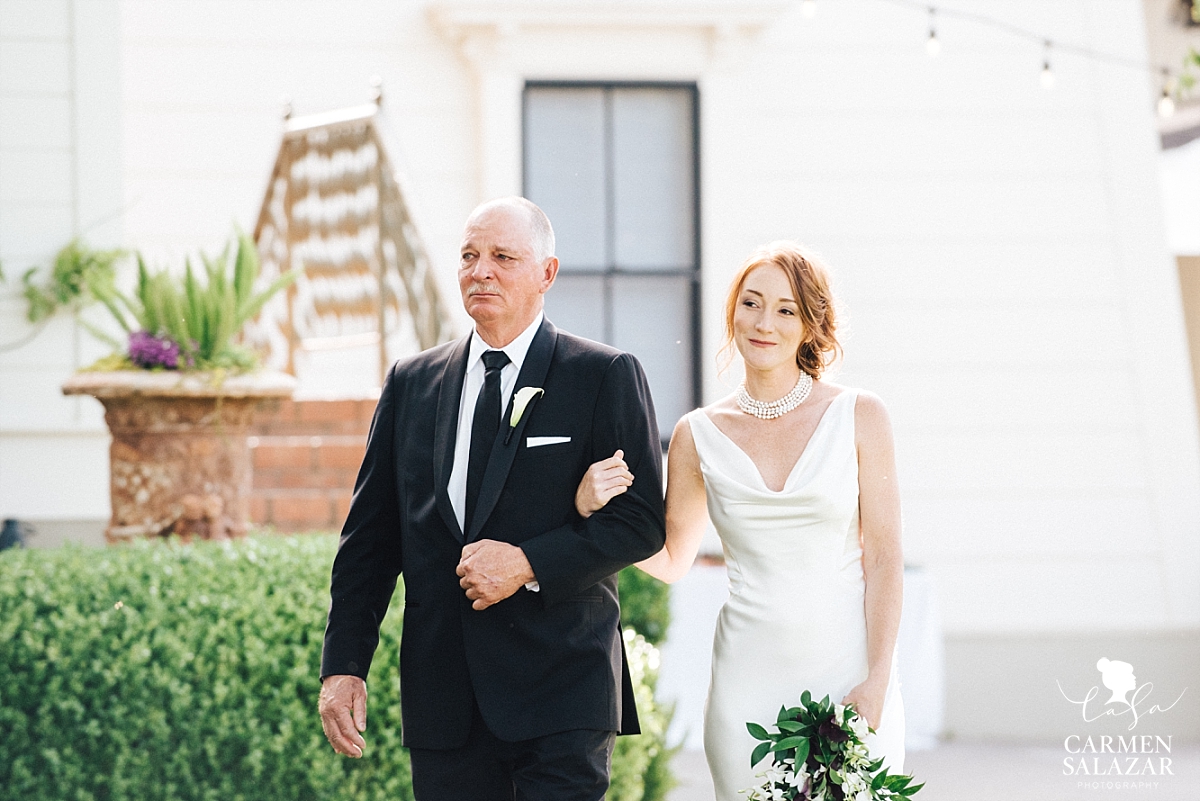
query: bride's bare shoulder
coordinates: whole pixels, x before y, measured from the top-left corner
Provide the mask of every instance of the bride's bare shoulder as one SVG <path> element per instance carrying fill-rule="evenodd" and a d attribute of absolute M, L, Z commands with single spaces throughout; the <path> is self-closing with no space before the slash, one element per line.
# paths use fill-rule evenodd
<path fill-rule="evenodd" d="M 890 416 L 882 399 L 875 393 L 865 390 L 855 390 L 856 394 L 854 413 L 855 424 L 859 440 L 869 440 L 878 439 L 891 440 L 891 425 Z"/>
<path fill-rule="evenodd" d="M 818 392 L 822 392 L 824 397 L 831 400 L 844 393 L 849 392 L 856 396 L 856 411 L 860 409 L 874 410 L 885 409 L 882 400 L 873 392 L 863 389 L 826 381 L 822 379 L 814 383 L 813 395 L 816 396 Z"/>
<path fill-rule="evenodd" d="M 679 419 L 673 431 L 671 441 L 672 449 L 678 443 L 690 450 L 695 451 L 695 440 L 691 425 L 691 418 L 694 413 L 702 414 L 719 426 L 723 417 L 740 414 L 734 396 L 730 395 L 706 406 L 700 408 L 691 413 L 685 415 Z"/>
<path fill-rule="evenodd" d="M 690 414 L 680 418 L 674 427 L 668 449 L 668 468 L 673 464 L 678 465 L 686 464 L 691 468 L 698 469 L 699 461 L 699 456 L 690 422 Z"/>

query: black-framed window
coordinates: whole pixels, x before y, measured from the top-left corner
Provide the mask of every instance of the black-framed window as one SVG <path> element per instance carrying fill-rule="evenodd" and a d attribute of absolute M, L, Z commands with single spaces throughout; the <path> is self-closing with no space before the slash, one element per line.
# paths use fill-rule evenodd
<path fill-rule="evenodd" d="M 666 442 L 677 419 L 700 403 L 698 98 L 695 84 L 661 83 L 528 82 L 524 94 L 524 194 L 544 209 L 555 227 L 560 273 L 546 300 L 547 315 L 559 328 L 632 352 L 645 367 L 653 391 L 661 436 Z"/>

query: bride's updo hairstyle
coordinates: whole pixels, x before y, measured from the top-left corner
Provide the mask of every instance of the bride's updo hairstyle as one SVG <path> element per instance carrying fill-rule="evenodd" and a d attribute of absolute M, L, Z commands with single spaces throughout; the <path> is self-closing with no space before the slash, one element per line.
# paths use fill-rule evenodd
<path fill-rule="evenodd" d="M 832 294 L 828 269 L 815 255 L 798 244 L 790 241 L 777 241 L 760 247 L 743 262 L 733 281 L 727 298 L 725 312 L 725 342 L 721 350 L 723 369 L 728 366 L 734 351 L 734 317 L 747 276 L 754 270 L 762 266 L 773 265 L 782 269 L 787 276 L 799 308 L 799 316 L 803 326 L 803 338 L 796 354 L 796 361 L 801 370 L 814 378 L 819 378 L 828 365 L 841 355 L 842 350 L 836 335 L 837 324 L 834 298 Z"/>

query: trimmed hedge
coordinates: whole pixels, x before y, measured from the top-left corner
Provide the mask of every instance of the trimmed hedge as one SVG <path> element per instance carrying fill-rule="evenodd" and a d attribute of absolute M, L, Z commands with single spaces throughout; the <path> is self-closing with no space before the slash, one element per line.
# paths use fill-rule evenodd
<path fill-rule="evenodd" d="M 634 567 L 629 567 L 619 574 L 619 591 L 623 626 L 633 629 L 653 645 L 660 645 L 665 638 L 670 623 L 669 602 L 669 586 Z"/>
<path fill-rule="evenodd" d="M 357 761 L 336 756 L 325 742 L 317 713 L 319 659 L 335 536 L 253 537 L 237 543 L 145 543 L 119 548 L 8 551 L 0 555 L 0 779 L 5 798 L 134 801 L 164 800 L 253 801 L 312 799 L 411 799 L 408 755 L 400 745 L 399 694 L 395 662 L 401 625 L 401 604 L 395 601 L 382 629 L 380 649 L 371 669 L 367 756 Z M 646 735 L 618 738 L 610 799 L 662 799 L 670 783 L 664 741 L 667 716 L 652 700 L 657 651 L 630 631 L 627 638 Z M 665 626 L 665 592 L 623 575 L 627 625 Z"/>

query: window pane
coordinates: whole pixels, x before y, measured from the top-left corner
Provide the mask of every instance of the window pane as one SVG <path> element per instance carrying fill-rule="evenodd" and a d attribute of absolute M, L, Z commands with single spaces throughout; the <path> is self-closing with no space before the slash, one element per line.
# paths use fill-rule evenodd
<path fill-rule="evenodd" d="M 692 268 L 694 263 L 693 208 L 693 135 L 692 92 L 680 89 L 614 89 L 612 93 L 612 133 L 614 212 L 614 250 L 616 266 L 623 268 Z"/>
<path fill-rule="evenodd" d="M 563 270 L 604 267 L 607 263 L 606 250 L 607 212 L 604 158 L 605 104 L 604 89 L 530 87 L 525 92 L 525 194 L 547 213 L 555 230 L 558 257 Z"/>
<path fill-rule="evenodd" d="M 565 275 L 560 271 L 554 285 L 545 296 L 545 312 L 547 317 L 555 326 L 572 334 L 597 341 L 604 341 L 604 278 L 597 276 Z"/>
<path fill-rule="evenodd" d="M 692 283 L 690 277 L 670 277 L 618 275 L 612 278 L 613 345 L 636 356 L 647 373 L 653 395 L 661 437 L 669 437 L 677 420 L 694 407 L 692 395 L 693 340 L 692 323 Z"/>

